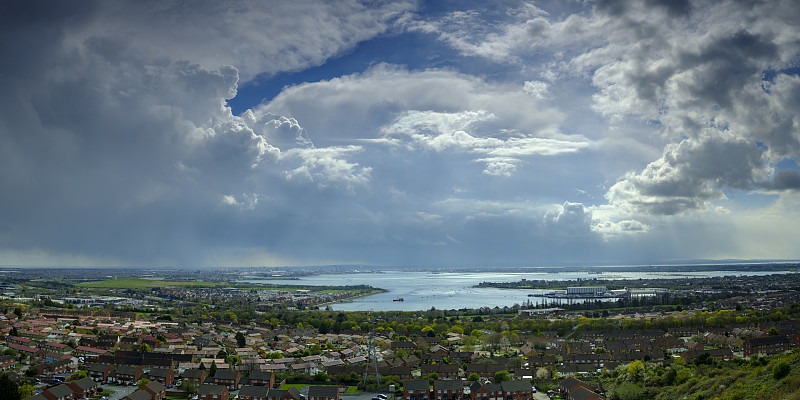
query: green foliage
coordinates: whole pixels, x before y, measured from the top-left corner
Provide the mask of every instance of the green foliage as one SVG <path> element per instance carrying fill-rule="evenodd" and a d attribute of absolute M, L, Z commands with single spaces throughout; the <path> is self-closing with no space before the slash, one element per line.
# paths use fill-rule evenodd
<path fill-rule="evenodd" d="M 187 393 L 191 395 L 198 393 L 198 389 L 197 385 L 194 381 L 187 379 L 186 379 L 182 381 L 180 388 L 182 391 Z"/>
<path fill-rule="evenodd" d="M 642 389 L 639 385 L 631 382 L 625 381 L 616 387 L 609 398 L 609 400 L 639 400 Z"/>
<path fill-rule="evenodd" d="M 788 363 L 784 360 L 777 363 L 773 366 L 772 370 L 773 378 L 777 380 L 782 379 L 788 375 L 791 370 L 791 368 Z"/>
<path fill-rule="evenodd" d="M 9 378 L 5 373 L 0 376 L 0 399 L 7 400 L 20 400 L 21 397 L 17 383 L 13 382 Z"/>
<path fill-rule="evenodd" d="M 24 383 L 18 386 L 18 392 L 20 395 L 20 399 L 25 399 L 32 396 L 36 390 L 36 388 L 30 384 L 28 383 Z"/>
<path fill-rule="evenodd" d="M 236 341 L 237 343 L 237 347 L 242 348 L 246 346 L 246 339 L 243 333 L 241 332 L 237 332 L 235 336 Z"/>
<path fill-rule="evenodd" d="M 714 358 L 709 354 L 711 353 L 702 353 L 694 360 L 694 364 L 698 366 L 703 365 L 710 365 L 714 363 Z"/>
<path fill-rule="evenodd" d="M 137 387 L 141 388 L 147 385 L 152 382 L 150 380 L 145 378 L 146 379 L 142 379 L 137 382 Z"/>
<path fill-rule="evenodd" d="M 328 381 L 329 379 L 329 375 L 323 372 L 319 372 L 313 376 L 313 380 L 316 381 L 321 382 Z"/>
<path fill-rule="evenodd" d="M 474 382 L 479 380 L 480 378 L 478 374 L 474 372 L 468 376 L 467 380 L 470 381 Z"/>
<path fill-rule="evenodd" d="M 494 379 L 494 383 L 500 383 L 502 382 L 512 380 L 508 371 L 497 371 L 499 372 L 495 373 Z"/>

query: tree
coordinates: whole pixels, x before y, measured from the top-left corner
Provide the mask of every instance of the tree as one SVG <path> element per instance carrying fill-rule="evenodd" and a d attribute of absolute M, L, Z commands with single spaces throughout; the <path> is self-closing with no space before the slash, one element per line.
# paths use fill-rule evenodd
<path fill-rule="evenodd" d="M 550 370 L 545 367 L 541 367 L 537 369 L 536 374 L 536 378 L 539 379 L 549 379 L 550 377 Z"/>
<path fill-rule="evenodd" d="M 328 374 L 327 374 L 323 372 L 317 372 L 313 377 L 314 380 L 320 382 L 324 382 L 328 380 L 329 378 Z"/>
<path fill-rule="evenodd" d="M 616 387 L 609 399 L 628 400 L 637 400 L 641 392 L 641 388 L 637 385 L 631 382 L 625 381 Z"/>
<path fill-rule="evenodd" d="M 196 394 L 198 391 L 197 385 L 194 380 L 185 379 L 181 384 L 180 388 L 182 391 L 187 393 L 191 395 Z"/>
<path fill-rule="evenodd" d="M 30 367 L 25 371 L 25 375 L 29 377 L 32 377 L 38 374 L 39 373 L 37 369 L 34 367 Z"/>
<path fill-rule="evenodd" d="M 212 361 L 211 368 L 210 366 L 209 372 L 209 376 L 213 376 L 212 377 L 216 374 L 218 368 L 215 362 L 216 361 Z"/>
<path fill-rule="evenodd" d="M 148 379 L 145 378 L 140 380 L 137 383 L 137 387 L 140 388 L 141 388 L 147 385 L 152 382 Z"/>
<path fill-rule="evenodd" d="M 515 370 L 519 369 L 523 366 L 524 362 L 522 358 L 518 357 L 513 357 L 508 360 L 507 365 L 510 369 Z"/>
<path fill-rule="evenodd" d="M 205 365 L 201 362 L 199 366 L 199 370 L 201 370 L 205 371 L 206 369 Z"/>
<path fill-rule="evenodd" d="M 773 378 L 777 380 L 783 379 L 785 377 L 791 372 L 791 368 L 787 362 L 783 360 L 774 365 L 772 369 Z"/>
<path fill-rule="evenodd" d="M 481 378 L 479 376 L 477 373 L 473 372 L 468 376 L 467 380 L 470 381 L 476 382 L 477 381 Z"/>
<path fill-rule="evenodd" d="M 26 399 L 29 397 L 33 396 L 34 393 L 36 389 L 35 387 L 28 383 L 24 383 L 18 386 L 18 392 L 20 396 L 21 399 Z"/>
<path fill-rule="evenodd" d="M 151 352 L 151 350 L 150 346 L 146 343 L 141 343 L 138 348 L 139 350 L 139 352 L 146 353 Z"/>
<path fill-rule="evenodd" d="M 237 344 L 237 347 L 242 348 L 246 346 L 246 339 L 243 333 L 241 332 L 237 332 L 235 336 Z"/>
<path fill-rule="evenodd" d="M 770 336 L 775 336 L 779 335 L 779 332 L 776 327 L 772 327 L 768 330 L 767 335 Z"/>
<path fill-rule="evenodd" d="M 226 358 L 228 354 L 224 349 L 220 349 L 215 358 L 224 359 Z"/>
<path fill-rule="evenodd" d="M 20 400 L 21 396 L 19 392 L 17 383 L 11 381 L 7 375 L 3 374 L 4 375 L 0 375 L 0 399 L 16 400 Z"/>
<path fill-rule="evenodd" d="M 14 326 L 12 326 L 10 333 L 11 336 L 19 336 L 19 332 L 17 328 Z"/>
<path fill-rule="evenodd" d="M 508 371 L 497 371 L 499 372 L 495 373 L 494 379 L 494 383 L 501 383 L 505 381 L 509 381 L 511 379 Z"/>
<path fill-rule="evenodd" d="M 634 381 L 639 381 L 642 376 L 644 369 L 644 363 L 639 360 L 630 363 L 627 368 L 627 372 L 629 377 Z"/>

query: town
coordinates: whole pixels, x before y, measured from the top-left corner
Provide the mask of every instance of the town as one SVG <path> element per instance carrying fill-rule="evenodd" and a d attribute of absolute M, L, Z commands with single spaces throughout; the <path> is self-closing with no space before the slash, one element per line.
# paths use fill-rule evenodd
<path fill-rule="evenodd" d="M 606 301 L 466 310 L 431 310 L 415 312 L 336 312 L 324 305 L 380 291 L 376 288 L 314 288 L 238 286 L 220 280 L 188 281 L 138 280 L 128 277 L 89 281 L 90 274 L 64 271 L 58 281 L 30 271 L 4 273 L 1 284 L 0 344 L 0 399 L 67 400 L 86 399 L 311 400 L 450 400 L 760 398 L 796 398 L 800 393 L 800 275 L 791 273 L 719 280 L 697 279 L 674 281 L 669 289 L 657 289 Z M 592 280 L 584 282 L 564 281 L 570 293 L 584 295 L 620 289 L 607 282 Z M 666 282 L 645 282 L 651 288 L 666 286 Z"/>

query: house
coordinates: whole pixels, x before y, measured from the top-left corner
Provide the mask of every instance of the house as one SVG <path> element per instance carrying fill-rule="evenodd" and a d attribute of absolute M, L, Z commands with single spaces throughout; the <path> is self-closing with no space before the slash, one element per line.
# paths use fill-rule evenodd
<path fill-rule="evenodd" d="M 238 396 L 238 400 L 269 400 L 268 394 L 269 390 L 270 390 L 268 386 L 257 386 L 245 385 L 240 388 Z"/>
<path fill-rule="evenodd" d="M 502 387 L 500 384 L 488 383 L 483 383 L 479 381 L 474 383 L 470 387 L 470 400 L 503 400 L 503 396 Z"/>
<path fill-rule="evenodd" d="M 182 379 L 189 380 L 187 381 L 192 381 L 199 384 L 203 382 L 209 374 L 204 370 L 193 368 L 195 369 L 186 369 L 181 375 Z"/>
<path fill-rule="evenodd" d="M 69 353 L 73 350 L 64 344 L 53 342 L 47 342 L 39 347 L 43 349 L 64 354 L 65 353 Z"/>
<path fill-rule="evenodd" d="M 160 382 L 165 385 L 172 385 L 174 380 L 174 369 L 152 368 L 147 374 L 149 380 L 154 381 Z"/>
<path fill-rule="evenodd" d="M 308 391 L 307 400 L 339 400 L 339 388 L 336 386 L 312 386 L 314 385 L 308 387 Z"/>
<path fill-rule="evenodd" d="M 572 392 L 567 396 L 567 400 L 604 400 L 606 399 L 595 392 L 584 387 L 579 387 Z"/>
<path fill-rule="evenodd" d="M 227 386 L 230 390 L 237 390 L 239 386 L 239 381 L 242 377 L 239 371 L 233 370 L 218 370 L 212 378 L 214 384 Z"/>
<path fill-rule="evenodd" d="M 88 398 L 92 396 L 102 390 L 99 383 L 88 377 L 72 382 L 66 384 L 73 392 L 75 398 Z"/>
<path fill-rule="evenodd" d="M 0 356 L 0 371 L 2 371 L 14 369 L 16 361 L 16 358 L 13 356 Z"/>
<path fill-rule="evenodd" d="M 121 400 L 152 400 L 150 393 L 147 392 L 142 390 L 137 390 L 132 393 L 122 398 Z"/>
<path fill-rule="evenodd" d="M 472 363 L 467 366 L 466 375 L 468 376 L 475 372 L 480 377 L 486 379 L 492 379 L 497 372 L 501 371 L 506 370 L 506 366 L 502 364 L 494 364 Z"/>
<path fill-rule="evenodd" d="M 744 357 L 749 357 L 753 355 L 760 354 L 764 355 L 779 354 L 788 351 L 790 347 L 790 342 L 787 336 L 779 335 L 781 336 L 768 336 L 764 337 L 747 339 L 744 344 Z"/>
<path fill-rule="evenodd" d="M 66 400 L 74 398 L 74 393 L 72 389 L 66 384 L 63 384 L 50 388 L 46 390 L 42 393 L 47 400 Z"/>
<path fill-rule="evenodd" d="M 105 354 L 109 352 L 107 350 L 85 346 L 78 346 L 73 353 L 77 356 L 85 357 L 85 359 L 90 360 L 96 359 Z"/>
<path fill-rule="evenodd" d="M 151 400 L 163 400 L 166 396 L 166 386 L 160 382 L 156 381 L 153 381 L 137 390 L 140 391 L 144 391 L 151 395 Z"/>
<path fill-rule="evenodd" d="M 113 381 L 120 384 L 127 384 L 132 385 L 139 381 L 142 377 L 143 371 L 141 368 L 131 366 L 123 365 L 116 368 L 113 373 L 112 376 Z"/>
<path fill-rule="evenodd" d="M 249 384 L 257 386 L 265 386 L 269 389 L 275 385 L 275 376 L 272 372 L 266 371 L 255 371 L 250 374 L 249 379 Z"/>
<path fill-rule="evenodd" d="M 511 381 L 506 381 L 501 383 L 501 389 L 503 393 L 503 398 L 506 400 L 526 400 L 531 398 L 533 394 L 533 387 L 530 382 L 530 380 L 513 380 Z"/>
<path fill-rule="evenodd" d="M 228 387 L 224 385 L 208 384 L 201 384 L 198 389 L 198 400 L 227 400 L 229 396 L 229 392 Z"/>
<path fill-rule="evenodd" d="M 433 395 L 432 400 L 460 400 L 463 396 L 464 389 L 461 380 L 435 380 L 433 383 Z"/>
<path fill-rule="evenodd" d="M 440 379 L 455 379 L 460 378 L 459 370 L 459 366 L 456 364 L 423 364 L 421 367 L 421 374 L 423 377 L 431 374 L 432 373 L 436 373 Z"/>
<path fill-rule="evenodd" d="M 67 360 L 60 360 L 31 366 L 30 368 L 34 369 L 41 375 L 47 377 L 68 372 L 74 372 L 75 368 L 71 360 L 65 359 Z"/>
<path fill-rule="evenodd" d="M 402 366 L 390 367 L 379 367 L 379 372 L 381 376 L 398 376 L 401 380 L 406 379 L 411 379 L 412 375 L 412 368 L 409 366 L 400 365 Z"/>
<path fill-rule="evenodd" d="M 429 383 L 427 379 L 423 379 L 419 380 L 412 380 L 404 381 L 403 386 L 403 399 L 408 400 L 429 400 L 431 391 Z"/>
<path fill-rule="evenodd" d="M 733 358 L 733 354 L 730 349 L 724 348 L 726 349 L 711 349 L 705 350 L 687 351 L 680 354 L 685 362 L 692 362 L 698 357 L 703 354 L 708 353 L 712 357 L 717 360 L 730 360 Z"/>
<path fill-rule="evenodd" d="M 599 354 L 586 353 L 582 354 L 567 354 L 563 355 L 563 365 L 592 365 L 597 368 L 601 368 L 610 358 L 610 354 Z"/>
<path fill-rule="evenodd" d="M 562 381 L 559 387 L 559 390 L 562 396 L 568 398 L 569 394 L 575 391 L 580 388 L 584 388 L 589 391 L 593 391 L 592 387 L 584 382 L 572 377 L 568 377 Z"/>
<path fill-rule="evenodd" d="M 268 392 L 268 400 L 301 400 L 301 395 L 296 387 L 293 386 L 286 390 L 274 389 L 270 389 Z"/>
<path fill-rule="evenodd" d="M 417 346 L 414 342 L 410 341 L 393 341 L 391 344 L 391 349 L 392 351 L 396 351 L 400 349 L 407 350 L 413 350 L 417 348 Z"/>

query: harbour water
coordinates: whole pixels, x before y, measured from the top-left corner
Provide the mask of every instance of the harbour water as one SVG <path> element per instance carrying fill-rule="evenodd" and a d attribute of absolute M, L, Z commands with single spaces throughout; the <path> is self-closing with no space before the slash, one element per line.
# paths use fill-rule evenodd
<path fill-rule="evenodd" d="M 650 272 L 611 272 L 604 274 L 581 272 L 548 273 L 486 272 L 450 272 L 442 273 L 413 270 L 385 270 L 387 271 L 344 274 L 325 274 L 305 276 L 297 280 L 247 280 L 247 282 L 318 286 L 323 285 L 343 286 L 367 285 L 388 290 L 386 292 L 357 299 L 351 302 L 334 304 L 330 308 L 339 311 L 413 311 L 430 310 L 433 306 L 437 309 L 451 309 L 512 306 L 516 304 L 522 305 L 529 301 L 536 305 L 543 300 L 544 291 L 472 287 L 482 282 L 516 282 L 523 279 L 540 280 L 609 279 L 673 279 L 689 277 L 756 276 L 781 273 L 777 271 L 709 271 L 696 272 L 672 271 Z M 401 302 L 393 300 L 401 297 L 405 300 Z"/>

